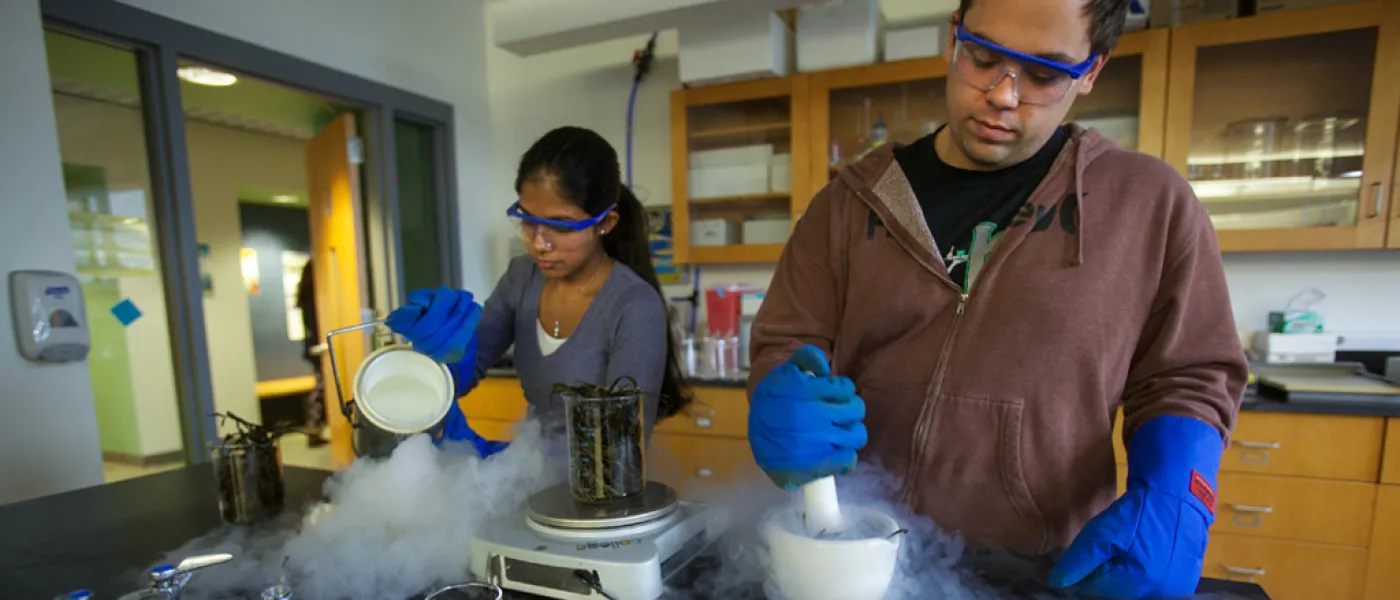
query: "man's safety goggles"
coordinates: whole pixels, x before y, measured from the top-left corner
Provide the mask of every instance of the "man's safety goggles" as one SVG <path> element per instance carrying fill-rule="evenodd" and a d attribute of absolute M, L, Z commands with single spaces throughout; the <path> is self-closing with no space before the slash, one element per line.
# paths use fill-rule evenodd
<path fill-rule="evenodd" d="M 518 202 L 507 209 L 506 213 L 518 227 L 522 238 L 528 243 L 532 242 L 537 236 L 545 239 L 546 243 L 552 246 L 556 240 L 596 226 L 604 220 L 611 211 L 615 209 L 616 205 L 610 206 L 599 214 L 585 220 L 574 221 L 554 220 L 530 215 L 522 210 Z"/>
<path fill-rule="evenodd" d="M 1063 99 L 1071 87 L 1092 68 L 1096 54 L 1077 64 L 1068 64 L 1013 50 L 977 36 L 967 31 L 959 22 L 954 30 L 956 43 L 954 47 L 953 70 L 963 81 L 982 91 L 992 91 L 1007 75 L 1013 79 L 1013 90 L 1019 102 L 1034 105 L 1053 104 Z"/>

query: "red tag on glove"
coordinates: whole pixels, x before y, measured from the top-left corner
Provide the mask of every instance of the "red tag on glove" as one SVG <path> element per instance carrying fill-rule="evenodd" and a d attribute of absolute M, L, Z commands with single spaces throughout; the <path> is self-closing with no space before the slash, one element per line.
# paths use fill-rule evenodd
<path fill-rule="evenodd" d="M 1203 503 L 1213 517 L 1215 515 L 1217 494 L 1204 477 L 1200 475 L 1197 471 L 1192 470 L 1191 476 L 1190 489 L 1191 494 Z"/>

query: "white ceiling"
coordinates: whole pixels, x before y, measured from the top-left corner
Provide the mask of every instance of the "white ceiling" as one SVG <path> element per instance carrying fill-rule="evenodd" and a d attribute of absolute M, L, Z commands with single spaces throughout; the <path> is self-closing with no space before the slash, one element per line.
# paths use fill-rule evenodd
<path fill-rule="evenodd" d="M 594 0 L 583 2 L 579 0 L 487 0 L 495 45 L 521 56 L 550 52 L 660 30 L 672 29 L 703 11 L 740 11 L 750 14 L 759 4 L 763 10 L 778 10 L 826 0 Z M 946 15 L 956 9 L 959 0 L 879 0 L 888 23 L 897 23 L 926 20 Z"/>

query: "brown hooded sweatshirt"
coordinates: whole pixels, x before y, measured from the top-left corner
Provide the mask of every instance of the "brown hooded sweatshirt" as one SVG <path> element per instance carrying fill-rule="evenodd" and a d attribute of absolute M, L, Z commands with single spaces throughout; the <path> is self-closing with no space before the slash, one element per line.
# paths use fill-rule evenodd
<path fill-rule="evenodd" d="M 1078 128 L 1011 226 L 999 237 L 967 293 L 951 281 L 918 202 L 889 145 L 844 171 L 815 197 L 786 247 L 753 328 L 751 388 L 804 343 L 827 351 L 835 373 L 851 378 L 866 405 L 869 442 L 860 457 L 904 477 L 901 502 L 972 541 L 1033 557 L 1064 550 L 1083 525 L 1117 497 L 1112 441 L 1115 409 L 1124 408 L 1124 443 L 1140 424 L 1163 414 L 1192 417 L 1213 425 L 1227 440 L 1241 402 L 1248 368 L 1234 325 L 1219 249 L 1207 214 L 1184 179 L 1160 159 L 1118 148 L 1094 132 Z"/>

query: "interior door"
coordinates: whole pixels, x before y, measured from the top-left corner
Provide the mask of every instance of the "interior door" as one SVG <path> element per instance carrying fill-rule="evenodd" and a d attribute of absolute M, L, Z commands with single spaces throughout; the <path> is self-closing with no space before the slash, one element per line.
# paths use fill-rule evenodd
<path fill-rule="evenodd" d="M 364 256 L 359 152 L 351 147 L 357 144 L 355 115 L 343 112 L 306 144 L 307 181 L 310 194 L 311 243 L 320 339 L 329 331 L 362 323 L 369 298 Z M 350 425 L 340 411 L 328 352 L 334 352 L 340 372 L 340 388 L 348 397 L 352 392 L 353 374 L 370 349 L 369 330 L 337 336 L 321 357 L 327 419 L 330 428 L 333 463 L 337 469 L 354 462 Z"/>

